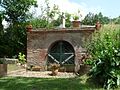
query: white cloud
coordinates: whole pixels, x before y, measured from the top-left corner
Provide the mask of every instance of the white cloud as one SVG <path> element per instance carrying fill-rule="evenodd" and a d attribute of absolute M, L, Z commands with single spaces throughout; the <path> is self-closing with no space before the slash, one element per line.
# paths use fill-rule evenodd
<path fill-rule="evenodd" d="M 79 9 L 81 13 L 83 16 L 85 15 L 84 8 L 83 6 L 78 4 L 74 2 L 70 2 L 69 0 L 49 0 L 50 6 L 51 8 L 54 4 L 57 5 L 58 5 L 60 10 L 62 11 L 60 12 L 67 12 L 73 14 L 78 12 Z M 41 8 L 40 10 L 41 6 L 45 6 L 44 1 L 45 0 L 37 0 L 38 2 L 38 8 L 36 10 L 36 14 L 37 16 L 41 14 Z"/>
<path fill-rule="evenodd" d="M 94 13 L 98 13 L 103 11 L 101 7 L 100 6 L 94 7 L 95 6 L 89 7 L 86 3 L 82 2 L 80 3 L 72 2 L 68 0 L 49 0 L 50 6 L 51 7 L 55 4 L 59 6 L 60 10 L 63 12 L 67 12 L 72 14 L 77 13 L 77 12 L 79 9 L 84 19 L 84 16 L 90 12 Z M 38 2 L 38 7 L 35 12 L 36 12 L 36 14 L 37 16 L 41 14 L 41 8 L 40 10 L 41 6 L 45 6 L 44 1 L 46 0 L 37 0 Z"/>

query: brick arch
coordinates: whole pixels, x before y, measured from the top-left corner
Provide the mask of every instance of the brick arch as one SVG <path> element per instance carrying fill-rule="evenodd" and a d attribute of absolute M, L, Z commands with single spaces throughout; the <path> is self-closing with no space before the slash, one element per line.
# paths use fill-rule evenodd
<path fill-rule="evenodd" d="M 75 53 L 75 64 L 76 62 L 75 67 L 76 65 L 79 61 L 80 59 L 81 61 L 81 54 L 85 52 L 83 45 L 86 39 L 91 38 L 91 34 L 93 33 L 95 29 L 93 28 L 82 28 L 84 29 L 80 28 L 82 29 L 70 29 L 60 30 L 62 29 L 58 30 L 40 30 L 34 31 L 34 30 L 30 32 L 27 32 L 27 64 L 30 65 L 37 65 L 42 67 L 46 67 L 47 56 L 49 49 L 49 48 L 53 43 L 54 45 L 54 42 L 61 40 L 68 42 L 74 49 Z M 43 70 L 45 70 L 44 68 Z"/>
<path fill-rule="evenodd" d="M 75 46 L 71 39 L 67 37 L 68 38 L 63 38 L 59 37 L 61 38 L 55 38 L 50 41 L 46 42 L 48 43 L 46 47 L 49 47 L 47 49 L 49 52 L 50 47 L 55 43 L 59 41 L 65 41 L 69 43 L 74 49 L 74 51 L 76 47 Z"/>
<path fill-rule="evenodd" d="M 71 46 L 74 50 L 75 53 L 75 49 L 73 45 L 70 41 L 61 39 L 59 40 L 55 40 L 51 42 L 50 41 L 48 48 L 49 46 L 47 53 L 48 53 L 51 48 L 56 42 L 63 41 L 69 43 L 70 46 L 71 44 Z"/>
<path fill-rule="evenodd" d="M 74 64 L 75 63 L 74 59 L 75 61 L 75 51 L 72 45 L 68 42 L 64 40 L 59 40 L 54 42 L 49 46 L 48 51 L 48 62 L 53 63 L 58 63 L 63 65 L 66 64 Z"/>

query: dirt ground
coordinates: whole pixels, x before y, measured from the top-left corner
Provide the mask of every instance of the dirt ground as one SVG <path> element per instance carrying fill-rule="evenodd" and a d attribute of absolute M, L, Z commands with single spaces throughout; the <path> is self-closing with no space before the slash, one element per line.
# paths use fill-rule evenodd
<path fill-rule="evenodd" d="M 51 71 L 29 71 L 25 69 L 22 69 L 13 71 L 7 73 L 7 76 L 12 76 L 25 77 L 31 77 L 44 78 L 71 78 L 77 76 L 73 73 L 63 72 L 58 72 L 58 75 L 54 76 L 51 75 Z"/>

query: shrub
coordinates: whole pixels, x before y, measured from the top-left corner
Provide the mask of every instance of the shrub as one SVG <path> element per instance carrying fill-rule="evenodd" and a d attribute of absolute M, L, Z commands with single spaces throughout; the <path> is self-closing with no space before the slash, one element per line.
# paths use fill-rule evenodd
<path fill-rule="evenodd" d="M 0 59 L 0 64 L 4 64 L 3 63 Z"/>
<path fill-rule="evenodd" d="M 115 27 L 109 28 L 110 27 L 105 27 L 101 29 L 101 30 L 94 33 L 92 39 L 89 43 L 87 47 L 89 54 L 90 52 L 91 58 L 88 60 L 90 61 L 89 64 L 91 64 L 92 68 L 90 71 L 89 75 L 97 82 L 105 88 L 107 89 L 114 88 L 118 87 L 118 86 L 120 83 L 120 29 L 118 28 L 113 28 Z"/>
<path fill-rule="evenodd" d="M 18 57 L 19 61 L 21 64 L 25 64 L 26 62 L 25 55 L 21 53 L 19 53 Z"/>

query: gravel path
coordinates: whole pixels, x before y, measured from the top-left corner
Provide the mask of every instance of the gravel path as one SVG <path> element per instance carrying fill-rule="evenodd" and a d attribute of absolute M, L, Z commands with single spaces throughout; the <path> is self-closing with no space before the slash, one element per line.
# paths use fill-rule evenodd
<path fill-rule="evenodd" d="M 25 77 L 31 77 L 44 78 L 72 78 L 76 76 L 74 73 L 60 72 L 59 71 L 57 76 L 53 76 L 49 75 L 51 74 L 51 71 L 42 71 L 44 72 L 40 71 L 27 71 L 24 69 L 20 69 L 22 70 L 11 71 L 13 72 L 8 72 L 8 75 L 6 76 L 12 76 Z"/>

